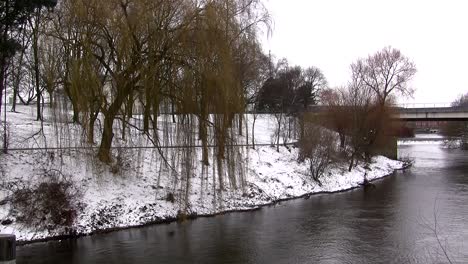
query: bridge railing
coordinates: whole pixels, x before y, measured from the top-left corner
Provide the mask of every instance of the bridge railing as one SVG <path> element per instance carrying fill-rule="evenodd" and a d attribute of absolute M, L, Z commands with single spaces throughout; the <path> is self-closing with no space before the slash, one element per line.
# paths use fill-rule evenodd
<path fill-rule="evenodd" d="M 442 102 L 438 102 L 440 103 L 410 103 L 394 104 L 395 107 L 402 108 L 448 108 L 453 107 L 452 104 L 453 103 Z"/>

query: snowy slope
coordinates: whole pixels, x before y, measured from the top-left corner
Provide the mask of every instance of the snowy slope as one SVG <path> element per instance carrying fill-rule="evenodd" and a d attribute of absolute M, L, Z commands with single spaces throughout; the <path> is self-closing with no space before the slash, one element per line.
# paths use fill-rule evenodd
<path fill-rule="evenodd" d="M 163 166 L 157 152 L 152 149 L 128 149 L 118 152 L 124 161 L 116 173 L 111 166 L 98 163 L 94 158 L 96 150 L 88 149 L 59 150 L 13 151 L 1 155 L 0 166 L 3 176 L 0 201 L 8 197 L 17 185 L 33 185 L 41 181 L 41 172 L 53 169 L 60 171 L 80 189 L 79 200 L 80 209 L 75 222 L 71 228 L 53 228 L 42 230 L 16 222 L 10 211 L 11 204 L 7 202 L 0 206 L 0 220 L 11 219 L 14 223 L 7 225 L 0 225 L 0 233 L 14 233 L 19 241 L 31 241 L 60 236 L 90 234 L 104 230 L 123 228 L 176 219 L 179 210 L 186 210 L 191 215 L 211 215 L 229 211 L 249 210 L 281 200 L 322 192 L 335 192 L 357 187 L 363 180 L 365 170 L 360 166 L 348 172 L 345 164 L 335 166 L 325 173 L 321 187 L 310 178 L 306 164 L 297 162 L 298 149 L 281 147 L 278 153 L 275 148 L 268 146 L 253 148 L 244 148 L 246 184 L 237 188 L 228 185 L 225 190 L 213 189 L 214 176 L 209 165 L 204 173 L 199 167 L 193 173 L 189 195 L 189 203 L 187 208 L 178 193 L 181 185 L 181 177 Z M 26 107 L 22 107 L 19 113 L 8 113 L 10 125 L 10 147 L 27 147 L 42 146 L 47 143 L 49 147 L 77 143 L 62 141 L 54 137 L 54 125 L 44 122 L 44 137 L 31 137 L 40 127 Z M 375 157 L 366 176 L 370 181 L 390 174 L 403 166 L 402 162 L 390 160 L 384 157 Z M 256 122 L 256 142 L 270 144 L 275 121 L 263 114 Z M 67 129 L 79 137 L 79 131 L 72 125 L 67 125 Z M 175 201 L 171 202 L 166 200 L 167 194 L 175 194 Z"/>

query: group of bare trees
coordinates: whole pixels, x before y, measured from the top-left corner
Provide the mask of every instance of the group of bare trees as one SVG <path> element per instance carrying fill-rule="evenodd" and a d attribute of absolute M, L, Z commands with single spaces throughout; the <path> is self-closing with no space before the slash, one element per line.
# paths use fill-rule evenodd
<path fill-rule="evenodd" d="M 215 184 L 221 191 L 226 185 L 226 173 L 230 185 L 236 187 L 243 185 L 242 173 L 236 172 L 236 165 L 240 165 L 239 151 L 231 147 L 239 142 L 238 136 L 250 133 L 243 114 L 247 106 L 255 101 L 256 95 L 268 73 L 269 58 L 262 51 L 258 36 L 259 30 L 269 30 L 270 17 L 260 0 L 60 0 L 55 6 L 51 5 L 44 8 L 40 5 L 30 8 L 14 32 L 8 28 L 2 30 L 14 35 L 19 48 L 8 59 L 4 70 L 6 88 L 1 87 L 13 100 L 13 112 L 18 101 L 27 104 L 37 102 L 37 119 L 42 121 L 44 102 L 50 103 L 53 113 L 60 113 L 62 122 L 72 122 L 83 131 L 82 144 L 98 145 L 96 156 L 105 163 L 116 162 L 111 149 L 117 140 L 123 141 L 135 136 L 143 137 L 156 148 L 168 167 L 185 166 L 187 187 L 192 174 L 190 166 L 196 167 L 199 151 L 190 148 L 200 144 L 201 166 L 215 166 L 218 177 Z M 182 153 L 170 153 L 162 147 L 170 145 L 180 145 Z M 5 54 L 2 47 L 2 59 Z M 171 159 L 179 160 L 171 163 Z"/>
<path fill-rule="evenodd" d="M 391 105 L 394 100 L 396 95 L 411 95 L 414 91 L 409 87 L 409 82 L 416 72 L 416 68 L 414 64 L 398 50 L 390 47 L 387 47 L 382 50 L 372 55 L 365 59 L 360 59 L 351 65 L 351 80 L 347 87 L 338 91 L 338 114 L 333 113 L 339 120 L 343 121 L 343 115 L 348 117 L 348 122 L 344 122 L 339 126 L 339 130 L 344 141 L 348 140 L 347 144 L 349 147 L 349 171 L 357 161 L 363 159 L 368 163 L 371 157 L 382 148 L 385 144 L 388 138 L 392 136 L 393 125 L 391 120 L 392 110 Z"/>
<path fill-rule="evenodd" d="M 0 2 L 0 114 L 2 106 L 6 106 L 6 85 L 10 80 L 13 85 L 13 99 L 18 98 L 24 102 L 29 103 L 35 98 L 37 98 L 38 105 L 38 116 L 40 116 L 40 98 L 41 92 L 39 84 L 38 43 L 38 29 L 41 21 L 40 16 L 43 9 L 51 9 L 56 5 L 56 1 L 52 0 L 18 1 L 16 0 L 4 0 Z M 28 99 L 24 100 L 18 92 L 21 80 L 25 67 L 30 74 L 31 80 L 29 87 L 25 88 Z M 6 152 L 8 147 L 8 135 L 6 122 L 4 120 L 3 135 L 3 151 Z M 31 52 L 29 57 L 25 56 L 25 47 L 31 47 Z M 16 100 L 13 104 L 13 111 L 15 110 Z M 6 110 L 3 114 L 6 120 Z"/>
<path fill-rule="evenodd" d="M 37 120 L 43 120 L 42 106 L 46 101 L 84 131 L 83 144 L 98 144 L 97 158 L 104 163 L 113 163 L 112 147 L 117 137 L 124 141 L 136 132 L 151 142 L 169 167 L 177 164 L 185 166 L 187 186 L 198 152 L 191 150 L 190 145 L 201 145 L 201 164 L 205 167 L 212 165 L 217 168 L 219 189 L 225 188 L 225 173 L 233 187 L 243 184 L 243 179 L 237 179 L 235 165 L 242 155 L 231 146 L 239 142 L 238 136 L 245 136 L 248 145 L 249 130 L 246 110 L 253 111 L 252 144 L 255 144 L 254 131 L 256 112 L 263 111 L 274 113 L 278 122 L 276 144 L 278 149 L 281 132 L 284 139 L 299 134 L 299 139 L 314 138 L 313 142 L 303 143 L 309 147 L 301 153 L 303 160 L 317 156 L 326 156 L 325 165 L 333 155 L 329 149 L 313 149 L 319 142 L 332 141 L 330 136 L 305 123 L 305 114 L 310 106 L 317 103 L 320 90 L 323 104 L 329 106 L 325 126 L 339 133 L 340 148 L 350 161 L 350 169 L 361 159 L 369 160 L 375 148 L 386 134 L 390 116 L 388 105 L 396 93 L 407 95 L 413 93 L 407 84 L 416 71 L 414 64 L 397 50 L 388 47 L 365 59 L 360 59 L 351 65 L 352 77 L 348 86 L 337 90 L 326 90 L 327 80 L 319 68 L 290 67 L 286 60 L 281 60 L 274 67 L 270 57 L 263 53 L 258 38 L 258 33 L 263 24 L 268 30 L 269 20 L 268 12 L 259 0 L 61 0 L 56 6 L 54 1 L 39 2 L 23 10 L 11 27 L 2 26 L 4 44 L 13 39 L 12 53 L 2 47 L 2 86 L 2 92 L 10 91 L 13 102 L 13 112 L 18 100 L 25 104 L 35 101 L 37 105 Z M 161 146 L 175 144 L 187 145 L 183 155 L 175 154 L 182 162 L 170 162 Z M 5 15 L 10 11 L 8 4 L 19 1 L 3 1 L 0 10 Z M 315 167 L 317 180 L 324 166 Z"/>
<path fill-rule="evenodd" d="M 88 142 L 93 142 L 94 121 L 100 112 L 104 117 L 98 157 L 105 162 L 111 162 L 110 149 L 114 135 L 114 121 L 120 115 L 124 126 L 133 117 L 135 106 L 141 108 L 143 124 L 140 128 L 154 143 L 158 145 L 158 113 L 178 113 L 181 122 L 188 122 L 184 115 L 195 115 L 199 129 L 199 137 L 203 145 L 208 145 L 207 126 L 213 125 L 220 158 L 224 156 L 224 145 L 229 137 L 229 127 L 234 123 L 234 114 L 242 112 L 245 105 L 242 83 L 246 81 L 243 72 L 252 62 L 239 56 L 240 51 L 258 45 L 256 33 L 258 23 L 267 22 L 265 14 L 258 11 L 260 3 L 256 1 L 146 1 L 142 0 L 128 1 L 64 1 L 58 18 L 60 22 L 50 32 L 61 42 L 60 46 L 67 51 L 63 57 L 67 68 L 64 72 L 66 80 L 64 91 L 72 103 L 75 121 L 80 121 L 89 132 Z M 208 152 L 204 146 L 204 164 Z M 210 113 L 216 113 L 212 119 L 208 118 Z"/>
<path fill-rule="evenodd" d="M 368 163 L 374 155 L 379 154 L 394 135 L 395 125 L 392 121 L 392 104 L 396 95 L 409 96 L 414 92 L 408 84 L 416 72 L 416 66 L 398 50 L 388 47 L 364 59 L 360 59 L 351 65 L 351 79 L 346 87 L 324 90 L 321 94 L 321 103 L 327 106 L 321 125 L 336 132 L 339 139 L 338 153 L 334 156 L 340 156 L 348 161 L 349 172 L 360 161 Z M 318 143 L 313 144 L 307 139 L 303 139 L 306 149 L 315 148 L 319 150 L 328 152 L 330 148 Z M 310 162 L 315 161 L 309 156 Z M 329 141 L 324 143 L 330 145 Z M 306 137 L 309 132 L 305 132 Z"/>
<path fill-rule="evenodd" d="M 468 123 L 465 121 L 459 121 L 455 122 L 447 122 L 441 126 L 441 132 L 445 137 L 456 139 L 455 141 L 450 140 L 449 144 L 450 143 L 456 142 L 457 139 L 461 138 L 460 148 L 464 149 L 468 149 Z M 459 108 L 468 108 L 468 94 L 462 94 L 457 99 L 452 102 L 451 106 Z"/>
<path fill-rule="evenodd" d="M 298 125 L 298 120 L 301 120 L 303 113 L 307 112 L 309 107 L 318 103 L 318 98 L 319 92 L 327 87 L 327 81 L 324 75 L 320 69 L 314 66 L 304 69 L 299 66 L 290 67 L 286 59 L 278 60 L 278 64 L 274 67 L 270 64 L 269 76 L 265 81 L 258 92 L 255 108 L 255 112 L 266 112 L 271 114 L 275 117 L 276 125 L 274 141 L 279 152 L 280 138 L 283 138 L 284 144 L 290 138 L 295 136 Z"/>

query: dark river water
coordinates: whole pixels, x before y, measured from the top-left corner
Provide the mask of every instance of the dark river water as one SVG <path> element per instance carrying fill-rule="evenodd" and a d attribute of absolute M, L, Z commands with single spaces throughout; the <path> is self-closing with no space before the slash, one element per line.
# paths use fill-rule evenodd
<path fill-rule="evenodd" d="M 184 222 L 133 229 L 71 240 L 35 244 L 17 248 L 17 263 L 308 263 L 448 263 L 444 250 L 452 263 L 468 263 L 468 152 L 442 149 L 437 145 L 419 145 L 399 146 L 399 155 L 412 157 L 415 161 L 414 167 L 404 172 L 399 172 L 375 183 L 376 188 L 366 190 L 360 189 L 338 194 L 313 196 L 309 199 L 300 199 L 252 212 L 236 213 Z"/>

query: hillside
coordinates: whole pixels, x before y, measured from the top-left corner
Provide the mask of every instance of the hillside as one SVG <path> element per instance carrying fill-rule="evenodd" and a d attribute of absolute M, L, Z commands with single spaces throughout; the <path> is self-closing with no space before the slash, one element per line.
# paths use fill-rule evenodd
<path fill-rule="evenodd" d="M 298 150 L 292 146 L 287 147 L 281 146 L 279 152 L 272 146 L 243 147 L 237 152 L 244 166 L 237 166 L 234 171 L 245 179 L 244 183 L 227 184 L 224 190 L 215 189 L 216 176 L 211 166 L 198 166 L 200 158 L 198 153 L 193 154 L 193 170 L 189 172 L 190 186 L 184 179 L 184 164 L 175 164 L 173 171 L 164 163 L 158 151 L 150 147 L 151 143 L 140 137 L 116 141 L 115 146 L 126 147 L 113 149 L 117 161 L 109 165 L 101 164 L 95 157 L 97 149 L 80 143 L 81 135 L 73 124 L 56 122 L 51 122 L 53 115 L 45 115 L 45 120 L 42 124 L 34 119 L 32 108 L 23 106 L 15 113 L 7 112 L 10 151 L 6 154 L 1 154 L 0 165 L 2 176 L 0 195 L 0 222 L 0 233 L 14 233 L 19 241 L 31 241 L 60 236 L 90 234 L 104 230 L 123 228 L 173 220 L 182 215 L 191 216 L 211 215 L 231 211 L 250 210 L 282 200 L 289 199 L 315 193 L 341 191 L 356 187 L 362 182 L 365 171 L 360 165 L 348 173 L 346 164 L 337 164 L 326 172 L 321 186 L 311 179 L 306 163 L 297 163 Z M 12 194 L 25 188 L 37 186 L 51 178 L 59 178 L 71 184 L 74 197 L 73 208 L 77 211 L 71 227 L 47 225 L 28 226 L 22 221 L 20 212 L 13 209 Z M 402 162 L 391 160 L 381 156 L 374 158 L 367 175 L 370 181 L 390 174 L 403 166 Z M 270 145 L 276 122 L 270 115 L 259 115 L 256 124 L 255 135 L 256 143 Z M 178 149 L 164 149 L 164 153 L 170 156 L 178 153 Z M 190 200 L 185 203 L 182 193 L 186 193 Z"/>

